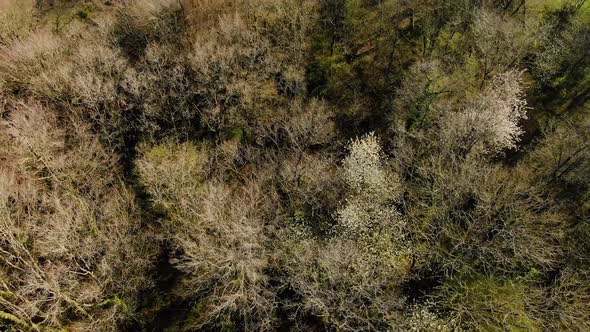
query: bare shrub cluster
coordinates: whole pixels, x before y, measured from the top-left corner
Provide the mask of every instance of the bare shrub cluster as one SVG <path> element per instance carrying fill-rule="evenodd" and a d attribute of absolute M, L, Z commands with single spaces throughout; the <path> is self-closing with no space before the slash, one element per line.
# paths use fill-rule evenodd
<path fill-rule="evenodd" d="M 38 104 L 15 104 L 2 124 L 2 165 L 0 174 L 3 184 L 0 197 L 2 269 L 3 273 L 0 307 L 5 315 L 24 329 L 67 328 L 102 330 L 115 330 L 119 321 L 132 313 L 138 291 L 151 283 L 145 275 L 153 254 L 148 237 L 138 232 L 140 223 L 132 194 L 122 185 L 115 162 L 82 123 L 73 123 L 69 130 L 60 129 L 55 115 Z"/>
<path fill-rule="evenodd" d="M 263 272 L 269 266 L 269 254 L 265 252 L 265 219 L 273 212 L 268 203 L 274 201 L 269 197 L 265 197 L 259 184 L 252 179 L 240 186 L 234 187 L 215 179 L 207 179 L 205 165 L 207 158 L 206 151 L 188 143 L 180 144 L 171 143 L 154 147 L 146 151 L 138 166 L 139 171 L 146 184 L 155 204 L 162 205 L 170 219 L 171 239 L 179 253 L 172 261 L 185 275 L 183 295 L 200 299 L 198 318 L 190 324 L 195 328 L 232 318 L 253 329 L 269 329 L 271 321 L 274 301 L 272 293 L 267 288 L 268 279 Z M 162 172 L 167 172 L 168 176 L 162 177 Z"/>

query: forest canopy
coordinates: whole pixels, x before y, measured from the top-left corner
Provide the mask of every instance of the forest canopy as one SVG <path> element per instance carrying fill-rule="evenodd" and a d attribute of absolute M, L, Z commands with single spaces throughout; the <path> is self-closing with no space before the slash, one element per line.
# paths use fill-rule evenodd
<path fill-rule="evenodd" d="M 0 331 L 326 331 L 590 331 L 590 2 L 583 0 L 0 0 Z"/>

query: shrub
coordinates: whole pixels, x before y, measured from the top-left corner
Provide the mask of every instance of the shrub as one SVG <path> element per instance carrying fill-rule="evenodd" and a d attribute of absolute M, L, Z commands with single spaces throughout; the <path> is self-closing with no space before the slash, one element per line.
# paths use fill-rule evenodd
<path fill-rule="evenodd" d="M 307 237 L 309 234 L 322 235 L 330 234 L 335 223 L 331 216 L 335 212 L 339 202 L 342 184 L 337 174 L 338 170 L 334 165 L 334 161 L 328 156 L 317 155 L 304 153 L 290 157 L 282 161 L 278 177 L 279 188 L 285 193 L 285 208 L 290 225 L 294 230 L 301 226 L 300 232 Z"/>
<path fill-rule="evenodd" d="M 160 43 L 174 47 L 182 44 L 182 36 L 185 28 L 185 24 L 182 9 L 178 2 L 167 0 L 156 1 L 150 0 L 137 0 L 125 5 L 117 12 L 117 17 L 112 27 L 112 32 L 115 43 L 127 56 L 130 61 L 134 62 L 140 60 L 143 56 L 147 46 L 150 43 Z"/>
<path fill-rule="evenodd" d="M 149 148 L 143 146 L 144 151 L 141 159 L 137 161 L 137 170 L 145 186 L 155 203 L 161 204 L 166 209 L 173 213 L 177 209 L 189 208 L 182 203 L 190 204 L 182 200 L 199 191 L 207 175 L 206 164 L 208 160 L 207 149 L 190 143 L 176 143 L 171 141 Z M 176 212 L 171 216 L 176 219 Z"/>
<path fill-rule="evenodd" d="M 498 14 L 488 9 L 481 9 L 477 14 L 472 26 L 473 39 L 478 55 L 478 59 L 481 70 L 481 81 L 482 87 L 488 79 L 509 70 L 514 66 L 520 63 L 524 58 L 533 48 L 535 42 L 540 39 L 544 39 L 544 34 L 543 27 L 533 19 L 528 20 L 527 24 L 523 25 L 516 19 L 510 16 Z"/>
<path fill-rule="evenodd" d="M 3 312 L 17 318 L 20 324 L 33 328 L 67 328 L 74 325 L 93 330 L 116 330 L 118 323 L 130 314 L 136 304 L 135 299 L 138 292 L 151 284 L 146 275 L 153 253 L 148 234 L 139 229 L 138 212 L 135 208 L 133 195 L 122 185 L 114 159 L 103 149 L 82 124 L 73 122 L 69 130 L 59 129 L 55 115 L 38 105 L 17 104 L 10 112 L 8 120 L 4 122 L 0 133 L 7 144 L 2 146 L 0 153 L 7 161 L 0 174 L 3 183 L 11 184 L 0 191 L 0 233 L 3 255 L 0 268 L 6 277 L 0 297 L 0 307 Z"/>
<path fill-rule="evenodd" d="M 426 332 L 431 331 L 444 332 L 448 332 L 456 330 L 454 320 L 447 320 L 438 316 L 426 305 L 416 305 L 412 307 L 404 327 L 402 327 L 408 331 L 415 332 Z"/>
<path fill-rule="evenodd" d="M 428 247 L 436 246 L 441 249 L 430 250 L 429 260 L 440 268 L 447 271 L 457 271 L 469 266 L 475 269 L 510 271 L 514 269 L 540 267 L 549 269 L 557 263 L 563 251 L 559 244 L 563 239 L 567 219 L 545 187 L 529 177 L 526 168 L 516 168 L 509 171 L 497 166 L 492 167 L 475 158 L 462 161 L 451 161 L 435 156 L 428 166 L 420 166 L 425 173 L 418 175 L 423 179 L 416 184 L 423 189 L 408 203 L 409 224 L 418 237 L 426 236 Z M 418 202 L 413 201 L 420 197 Z"/>
<path fill-rule="evenodd" d="M 171 262 L 185 273 L 183 295 L 197 300 L 200 304 L 199 315 L 188 325 L 194 328 L 219 326 L 226 316 L 244 326 L 263 330 L 270 329 L 274 307 L 273 295 L 268 288 L 268 280 L 264 273 L 268 266 L 269 257 L 264 246 L 266 235 L 264 221 L 266 216 L 271 213 L 268 196 L 264 196 L 258 182 L 250 180 L 240 186 L 230 186 L 216 179 L 205 180 L 203 167 L 206 157 L 190 143 L 180 145 L 170 144 L 155 147 L 145 152 L 138 164 L 139 173 L 155 203 L 163 206 L 170 219 L 172 233 L 170 236 L 179 253 Z M 162 172 L 168 172 L 169 176 L 161 176 Z"/>
<path fill-rule="evenodd" d="M 24 37 L 32 30 L 34 19 L 34 5 L 32 0 L 18 1 L 9 0 L 1 2 L 0 7 L 0 46 L 4 46 L 9 45 L 15 41 Z"/>
<path fill-rule="evenodd" d="M 571 121 L 555 122 L 550 122 L 544 130 L 545 137 L 536 148 L 527 157 L 527 162 L 530 166 L 534 177 L 539 181 L 547 182 L 560 181 L 574 185 L 583 185 L 590 182 L 585 172 L 590 166 L 590 152 L 588 148 L 588 130 L 590 125 L 587 120 L 582 120 L 575 123 Z"/>
<path fill-rule="evenodd" d="M 587 319 L 588 315 L 588 308 L 586 304 L 590 299 L 588 299 L 588 278 L 587 273 L 579 270 L 565 269 L 557 280 L 550 291 L 546 304 L 545 311 L 543 312 L 547 328 L 559 330 L 584 331 L 590 327 Z"/>
<path fill-rule="evenodd" d="M 533 290 L 525 285 L 488 276 L 471 276 L 467 275 L 454 278 L 450 280 L 441 288 L 436 296 L 438 301 L 443 304 L 445 309 L 450 311 L 453 318 L 459 325 L 468 330 L 479 331 L 519 331 L 523 329 L 534 331 L 542 331 L 542 324 L 534 318 L 536 297 L 540 295 L 538 291 Z"/>
<path fill-rule="evenodd" d="M 306 329 L 304 324 L 311 320 L 307 315 L 319 318 L 324 329 L 340 329 L 344 331 L 358 331 L 385 330 L 395 328 L 401 320 L 404 301 L 399 291 L 398 284 L 404 277 L 404 273 L 399 270 L 400 261 L 396 261 L 394 266 L 390 261 L 382 260 L 383 248 L 364 248 L 354 241 L 339 239 L 324 241 L 309 240 L 284 241 L 285 253 L 281 262 L 282 270 L 286 272 L 288 285 L 295 291 L 297 297 L 301 297 L 301 302 L 287 303 L 293 310 L 295 323 Z"/>
<path fill-rule="evenodd" d="M 50 32 L 44 31 L 41 31 L 31 34 L 22 39 L 16 41 L 9 46 L 0 49 L 0 84 L 9 91 L 35 91 L 35 85 L 42 81 L 43 75 L 47 73 L 47 69 L 53 68 L 60 60 L 64 48 L 60 43 L 60 39 Z"/>

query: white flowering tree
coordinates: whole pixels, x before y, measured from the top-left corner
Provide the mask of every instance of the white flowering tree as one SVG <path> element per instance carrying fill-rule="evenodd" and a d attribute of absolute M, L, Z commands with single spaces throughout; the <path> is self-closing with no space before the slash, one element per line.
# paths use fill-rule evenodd
<path fill-rule="evenodd" d="M 349 148 L 351 153 L 344 159 L 343 166 L 344 179 L 351 191 L 345 205 L 337 211 L 337 218 L 340 224 L 349 235 L 360 235 L 375 231 L 385 226 L 398 225 L 399 215 L 392 203 L 398 193 L 398 182 L 395 176 L 386 170 L 380 145 L 373 132 L 361 138 L 352 140 Z"/>
<path fill-rule="evenodd" d="M 349 147 L 349 155 L 344 159 L 341 172 L 349 191 L 343 206 L 336 211 L 337 231 L 329 241 L 318 241 L 314 238 L 284 243 L 289 259 L 286 268 L 291 284 L 303 297 L 303 308 L 334 326 L 342 327 L 342 331 L 362 331 L 395 328 L 403 318 L 399 309 L 405 305 L 400 286 L 410 275 L 412 256 L 410 244 L 404 237 L 402 217 L 394 205 L 399 193 L 399 182 L 396 176 L 388 170 L 378 139 L 371 133 L 363 137 L 352 140 Z"/>
<path fill-rule="evenodd" d="M 480 146 L 487 152 L 495 153 L 507 149 L 515 149 L 523 132 L 520 123 L 526 116 L 527 105 L 524 95 L 522 71 L 511 70 L 496 76 L 484 90 L 481 95 L 470 102 L 460 111 L 445 118 L 443 122 L 443 136 L 454 146 L 470 147 L 474 145 Z"/>

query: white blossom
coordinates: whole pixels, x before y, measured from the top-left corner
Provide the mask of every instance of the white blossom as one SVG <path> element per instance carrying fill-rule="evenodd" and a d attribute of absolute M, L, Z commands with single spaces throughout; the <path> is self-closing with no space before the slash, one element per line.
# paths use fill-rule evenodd
<path fill-rule="evenodd" d="M 522 79 L 522 72 L 513 70 L 496 76 L 484 90 L 480 96 L 467 104 L 461 111 L 447 118 L 443 125 L 444 135 L 454 144 L 461 144 L 465 146 L 472 144 L 481 144 L 487 152 L 499 152 L 505 149 L 515 149 L 524 130 L 520 127 L 521 120 L 526 119 L 527 104 L 524 95 Z"/>
<path fill-rule="evenodd" d="M 350 147 L 350 153 L 345 159 L 343 163 L 344 178 L 351 191 L 345 205 L 337 211 L 337 216 L 340 226 L 346 229 L 348 234 L 354 236 L 367 233 L 385 226 L 398 226 L 399 214 L 392 205 L 397 191 L 397 179 L 383 166 L 383 157 L 380 145 L 373 132 L 361 138 L 352 140 Z"/>

